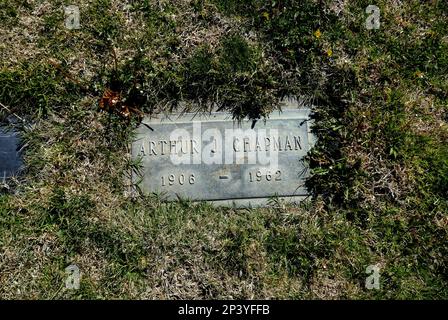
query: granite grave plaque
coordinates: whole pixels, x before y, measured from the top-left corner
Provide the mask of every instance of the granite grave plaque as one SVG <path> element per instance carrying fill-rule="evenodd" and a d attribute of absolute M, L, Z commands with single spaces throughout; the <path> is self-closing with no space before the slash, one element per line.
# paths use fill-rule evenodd
<path fill-rule="evenodd" d="M 310 173 L 303 159 L 314 143 L 314 138 L 310 131 L 309 109 L 298 109 L 272 113 L 266 121 L 259 119 L 256 123 L 248 120 L 237 122 L 227 113 L 213 113 L 209 115 L 186 114 L 165 116 L 161 118 L 145 118 L 136 131 L 136 138 L 132 146 L 132 158 L 140 163 L 140 171 L 133 174 L 133 182 L 142 192 L 161 194 L 166 200 L 187 199 L 198 201 L 204 200 L 213 202 L 219 205 L 254 206 L 266 204 L 269 198 L 275 196 L 294 202 L 302 200 L 307 194 L 303 181 Z"/>
<path fill-rule="evenodd" d="M 17 132 L 0 126 L 0 183 L 6 182 L 6 179 L 19 173 L 20 170 L 23 164 L 21 157 L 19 153 L 19 137 Z"/>

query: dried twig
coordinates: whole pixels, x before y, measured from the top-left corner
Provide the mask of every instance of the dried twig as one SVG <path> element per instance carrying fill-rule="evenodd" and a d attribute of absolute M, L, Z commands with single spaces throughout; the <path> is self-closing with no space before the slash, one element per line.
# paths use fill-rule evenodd
<path fill-rule="evenodd" d="M 15 113 L 11 111 L 12 110 L 0 102 L 0 106 L 8 112 L 13 115 L 17 118 L 23 122 L 25 122 L 25 120 L 21 117 L 19 116 Z"/>

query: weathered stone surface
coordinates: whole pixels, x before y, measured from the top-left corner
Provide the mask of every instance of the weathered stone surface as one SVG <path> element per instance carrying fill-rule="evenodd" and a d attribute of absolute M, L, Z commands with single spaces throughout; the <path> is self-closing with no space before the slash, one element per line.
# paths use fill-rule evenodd
<path fill-rule="evenodd" d="M 134 181 L 144 193 L 158 193 L 170 200 L 181 198 L 196 200 L 206 200 L 225 205 L 262 205 L 271 197 L 278 196 L 288 200 L 300 200 L 308 194 L 303 184 L 309 173 L 303 159 L 314 143 L 310 129 L 309 110 L 286 110 L 282 113 L 276 112 L 265 122 L 261 119 L 255 123 L 249 121 L 235 122 L 227 113 L 215 113 L 205 116 L 190 114 L 159 119 L 145 119 L 136 132 L 136 139 L 132 146 L 132 157 L 139 160 L 141 165 L 140 175 L 134 174 Z"/>
<path fill-rule="evenodd" d="M 19 151 L 19 138 L 18 133 L 12 130 L 7 129 L 4 127 L 0 127 L 0 182 L 4 182 L 8 178 L 17 174 L 18 174 L 23 165 L 21 156 L 18 151 Z"/>

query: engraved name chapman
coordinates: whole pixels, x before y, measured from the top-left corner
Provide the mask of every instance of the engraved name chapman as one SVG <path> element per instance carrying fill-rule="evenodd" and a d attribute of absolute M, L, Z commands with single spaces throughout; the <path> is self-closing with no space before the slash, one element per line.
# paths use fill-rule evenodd
<path fill-rule="evenodd" d="M 143 192 L 160 194 L 170 200 L 181 198 L 196 200 L 225 201 L 251 200 L 254 202 L 276 196 L 297 199 L 308 194 L 303 183 L 308 174 L 308 169 L 303 159 L 312 146 L 313 138 L 310 132 L 309 110 L 288 110 L 281 113 L 272 114 L 266 121 L 260 120 L 253 125 L 252 121 L 235 122 L 225 113 L 215 113 L 205 116 L 196 116 L 188 114 L 161 119 L 145 119 L 136 132 L 136 139 L 132 146 L 132 157 L 140 162 L 140 171 L 133 174 L 134 181 Z"/>

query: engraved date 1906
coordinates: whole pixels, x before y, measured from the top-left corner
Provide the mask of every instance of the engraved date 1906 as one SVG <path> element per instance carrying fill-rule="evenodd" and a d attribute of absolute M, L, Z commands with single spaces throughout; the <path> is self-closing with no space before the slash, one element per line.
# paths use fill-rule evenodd
<path fill-rule="evenodd" d="M 162 186 L 171 186 L 176 184 L 181 185 L 189 184 L 192 185 L 195 183 L 196 179 L 195 175 L 193 174 L 188 175 L 184 174 L 174 175 L 176 174 L 171 174 L 167 176 L 162 176 L 161 179 Z"/>

